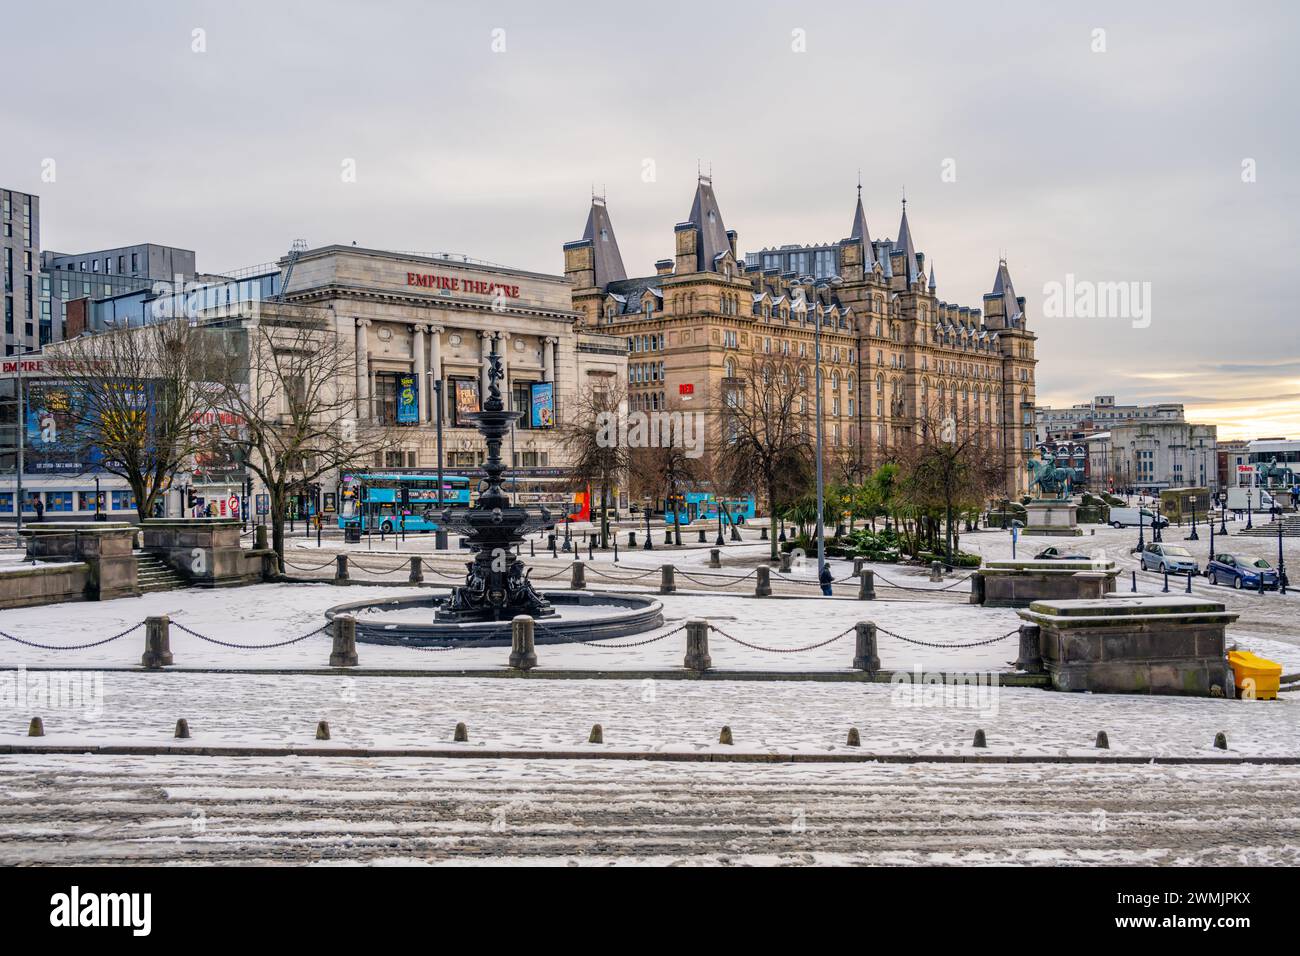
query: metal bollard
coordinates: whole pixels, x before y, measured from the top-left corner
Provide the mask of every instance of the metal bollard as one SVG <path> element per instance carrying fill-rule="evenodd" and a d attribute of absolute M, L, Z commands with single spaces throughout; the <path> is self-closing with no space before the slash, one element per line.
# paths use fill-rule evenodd
<path fill-rule="evenodd" d="M 769 540 L 768 531 L 768 527 L 765 525 L 760 528 L 760 540 L 764 541 Z"/>
<path fill-rule="evenodd" d="M 780 564 L 778 569 L 780 573 L 790 573 L 792 565 L 792 552 L 782 552 L 780 559 Z"/>
<path fill-rule="evenodd" d="M 855 624 L 855 653 L 853 661 L 853 669 L 874 673 L 880 669 L 880 662 L 878 654 L 876 625 L 869 621 L 862 621 Z"/>
<path fill-rule="evenodd" d="M 710 559 L 708 565 L 711 568 L 721 568 L 722 566 L 720 555 L 720 549 L 714 548 L 710 550 Z"/>
<path fill-rule="evenodd" d="M 147 669 L 159 669 L 164 666 L 172 665 L 174 661 L 169 642 L 170 630 L 170 620 L 168 615 L 145 618 L 145 648 L 140 664 Z"/>
<path fill-rule="evenodd" d="M 770 568 L 765 565 L 759 565 L 756 570 L 756 576 L 755 597 L 766 597 L 771 596 L 772 592 L 770 577 Z"/>
<path fill-rule="evenodd" d="M 1192 575 L 1188 572 L 1186 584 L 1185 593 L 1189 594 L 1192 593 Z M 1262 574 L 1261 576 L 1261 591 L 1262 589 Z"/>
<path fill-rule="evenodd" d="M 1017 669 L 1030 673 L 1036 674 L 1045 672 L 1041 652 L 1041 634 L 1039 625 L 1029 624 L 1022 624 L 1019 628 L 1019 651 L 1018 660 L 1014 663 Z"/>
<path fill-rule="evenodd" d="M 333 642 L 332 650 L 329 660 L 329 667 L 351 667 L 358 666 L 358 658 L 356 646 L 356 618 L 350 615 L 339 615 L 334 618 L 332 630 Z"/>
<path fill-rule="evenodd" d="M 526 671 L 537 666 L 537 656 L 535 650 L 534 619 L 527 615 L 520 615 L 512 618 L 511 629 L 512 646 L 508 665 L 514 669 Z"/>
<path fill-rule="evenodd" d="M 661 565 L 661 579 L 659 593 L 664 594 L 674 593 L 676 589 L 675 584 L 675 569 L 673 565 L 669 564 Z"/>
<path fill-rule="evenodd" d="M 1162 589 L 1163 593 L 1168 593 L 1170 589 L 1169 588 L 1169 575 L 1167 570 L 1163 572 L 1163 587 Z"/>
<path fill-rule="evenodd" d="M 941 562 L 937 561 L 932 561 L 930 565 L 930 581 L 933 583 L 940 583 L 943 579 L 943 566 Z"/>
<path fill-rule="evenodd" d="M 588 538 L 587 542 L 588 546 L 588 561 L 594 561 L 594 538 Z"/>
<path fill-rule="evenodd" d="M 534 541 L 530 537 L 529 541 L 530 551 L 530 557 L 535 557 L 535 545 Z"/>
<path fill-rule="evenodd" d="M 688 621 L 686 625 L 686 652 L 683 667 L 701 673 L 711 668 L 711 661 L 708 645 L 708 632 L 709 626 L 707 620 L 694 619 Z"/>
<path fill-rule="evenodd" d="M 410 564 L 409 583 L 423 583 L 422 560 L 419 556 L 412 556 L 410 559 Z"/>
<path fill-rule="evenodd" d="M 1136 581 L 1136 572 L 1131 570 L 1131 592 L 1137 592 Z"/>
<path fill-rule="evenodd" d="M 340 554 L 336 556 L 336 570 L 334 580 L 336 583 L 349 581 L 348 554 Z"/>
<path fill-rule="evenodd" d="M 874 570 L 863 568 L 859 574 L 859 585 L 858 600 L 876 600 L 876 595 L 874 584 Z"/>
<path fill-rule="evenodd" d="M 698 530 L 698 543 L 706 543 L 705 529 L 701 527 Z"/>
<path fill-rule="evenodd" d="M 570 588 L 576 590 L 586 589 L 584 563 L 581 561 L 574 561 L 572 567 L 572 573 L 571 577 Z"/>
<path fill-rule="evenodd" d="M 636 547 L 636 531 L 628 531 L 628 547 L 632 548 Z"/>

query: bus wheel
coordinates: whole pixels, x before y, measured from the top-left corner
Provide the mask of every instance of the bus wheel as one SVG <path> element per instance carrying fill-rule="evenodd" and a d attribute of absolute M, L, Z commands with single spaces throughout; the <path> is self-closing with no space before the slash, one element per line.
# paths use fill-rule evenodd
<path fill-rule="evenodd" d="M 386 520 L 381 523 L 381 530 L 385 533 L 392 533 L 393 529 L 393 525 L 391 521 Z"/>

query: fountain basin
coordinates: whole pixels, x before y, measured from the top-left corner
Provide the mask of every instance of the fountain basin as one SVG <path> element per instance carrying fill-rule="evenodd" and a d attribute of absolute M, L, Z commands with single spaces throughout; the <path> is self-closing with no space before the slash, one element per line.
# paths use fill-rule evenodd
<path fill-rule="evenodd" d="M 433 614 L 450 596 L 425 592 L 417 595 L 341 604 L 326 610 L 326 619 L 332 621 L 337 615 L 350 615 L 356 618 L 356 641 L 365 643 L 404 646 L 510 646 L 510 620 L 460 623 L 434 620 Z M 610 639 L 643 633 L 663 625 L 662 603 L 654 598 L 601 592 L 554 591 L 543 594 L 558 614 L 537 619 L 534 642 L 539 645 Z"/>

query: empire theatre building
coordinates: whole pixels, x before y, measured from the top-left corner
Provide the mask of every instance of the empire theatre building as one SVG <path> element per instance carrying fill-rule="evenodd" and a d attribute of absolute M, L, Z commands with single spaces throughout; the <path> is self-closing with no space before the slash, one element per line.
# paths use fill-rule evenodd
<path fill-rule="evenodd" d="M 627 358 L 623 338 L 578 328 L 566 277 L 529 272 L 469 260 L 332 245 L 293 254 L 281 262 L 286 301 L 334 311 L 342 331 L 356 336 L 358 416 L 403 427 L 401 447 L 373 464 L 386 470 L 432 471 L 437 465 L 437 391 L 432 382 L 441 381 L 444 463 L 448 472 L 473 471 L 486 457 L 486 444 L 466 416 L 478 410 L 487 393 L 489 358 L 495 346 L 506 375 L 501 387 L 510 407 L 523 412 L 502 454 L 513 467 L 511 486 L 521 503 L 571 498 L 559 433 L 577 394 L 625 381 Z"/>

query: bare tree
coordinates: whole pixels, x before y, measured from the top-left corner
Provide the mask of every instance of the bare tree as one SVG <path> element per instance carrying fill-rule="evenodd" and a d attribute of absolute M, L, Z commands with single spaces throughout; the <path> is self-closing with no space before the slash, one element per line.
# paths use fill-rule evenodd
<path fill-rule="evenodd" d="M 626 394 L 620 386 L 612 384 L 608 387 L 591 386 L 579 393 L 569 405 L 569 411 L 559 430 L 559 444 L 566 454 L 571 487 L 577 491 L 596 489 L 599 494 L 598 502 L 588 502 L 593 510 L 599 509 L 600 546 L 608 548 L 609 528 L 606 502 L 619 477 L 629 472 L 629 449 L 624 442 L 626 422 Z"/>
<path fill-rule="evenodd" d="M 975 420 L 934 416 L 921 421 L 917 440 L 897 450 L 905 498 L 918 509 L 918 518 L 924 517 L 934 523 L 934 513 L 940 514 L 945 528 L 945 550 L 948 564 L 952 564 L 954 548 L 954 522 L 958 509 L 980 506 L 1005 485 L 1005 469 L 999 449 L 991 445 Z"/>
<path fill-rule="evenodd" d="M 49 363 L 67 391 L 62 424 L 53 413 L 47 427 L 63 430 L 63 442 L 77 448 L 82 461 L 94 461 L 107 472 L 124 479 L 132 490 L 140 520 L 151 516 L 178 469 L 200 450 L 208 439 L 196 424 L 206 404 L 201 384 L 212 370 L 204 331 L 185 320 L 166 320 L 138 327 L 82 336 L 48 347 Z"/>
<path fill-rule="evenodd" d="M 294 305 L 263 303 L 258 316 L 229 330 L 224 351 L 231 370 L 208 393 L 214 420 L 223 440 L 241 451 L 246 465 L 265 485 L 270 501 L 271 546 L 282 563 L 284 555 L 284 522 L 292 494 L 331 473 L 367 466 L 398 443 L 397 430 L 371 421 L 357 408 L 357 357 L 351 337 L 339 332 L 332 312 Z"/>
<path fill-rule="evenodd" d="M 674 508 L 673 499 L 681 487 L 694 484 L 699 480 L 702 469 L 698 458 L 692 457 L 691 448 L 681 441 L 672 440 L 672 423 L 681 421 L 682 412 L 650 413 L 667 416 L 668 428 L 655 428 L 655 438 L 662 439 L 651 445 L 630 448 L 628 453 L 629 465 L 629 488 L 634 497 L 652 500 L 661 499 L 665 501 L 665 523 L 669 509 Z M 658 419 L 650 419 L 657 424 Z M 678 436 L 682 432 L 678 426 Z M 676 530 L 680 538 L 680 528 Z"/>
<path fill-rule="evenodd" d="M 777 558 L 777 512 L 783 504 L 793 501 L 808 486 L 808 477 L 815 453 L 807 420 L 800 401 L 801 391 L 793 372 L 787 367 L 778 368 L 755 357 L 751 362 L 746 380 L 738 382 L 724 382 L 715 407 L 719 429 L 712 456 L 718 483 L 728 489 L 763 490 L 768 502 L 770 557 Z"/>

